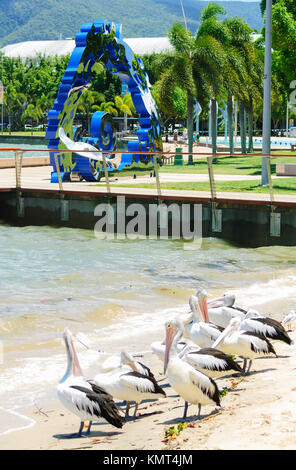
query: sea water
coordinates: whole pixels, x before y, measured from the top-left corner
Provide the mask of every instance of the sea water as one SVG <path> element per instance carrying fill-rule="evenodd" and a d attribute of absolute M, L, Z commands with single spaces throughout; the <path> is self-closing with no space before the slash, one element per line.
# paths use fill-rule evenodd
<path fill-rule="evenodd" d="M 14 158 L 15 154 L 13 150 L 1 151 L 1 149 L 9 149 L 20 148 L 24 150 L 30 150 L 23 153 L 24 157 L 24 158 L 29 157 L 48 157 L 50 153 L 46 152 L 40 152 L 40 150 L 47 150 L 47 145 L 39 144 L 25 144 L 21 142 L 11 143 L 7 143 L 4 142 L 0 143 L 0 158 Z"/>
<path fill-rule="evenodd" d="M 227 291 L 234 292 L 237 306 L 254 308 L 266 315 L 281 320 L 296 303 L 296 248 L 275 246 L 252 249 L 239 247 L 215 238 L 204 239 L 200 248 L 193 251 L 185 250 L 182 242 L 167 240 L 97 240 L 93 231 L 69 228 L 37 227 L 14 227 L 0 222 L 0 404 L 0 434 L 32 425 L 31 421 L 22 415 L 22 410 L 34 404 L 40 408 L 45 399 L 56 397 L 56 386 L 66 370 L 66 353 L 62 338 L 63 328 L 68 327 L 83 343 L 76 343 L 82 369 L 90 375 L 98 372 L 102 361 L 112 354 L 119 354 L 123 348 L 134 353 L 149 350 L 150 342 L 164 338 L 164 322 L 174 315 L 189 311 L 188 298 L 199 288 L 205 288 L 210 299 Z"/>

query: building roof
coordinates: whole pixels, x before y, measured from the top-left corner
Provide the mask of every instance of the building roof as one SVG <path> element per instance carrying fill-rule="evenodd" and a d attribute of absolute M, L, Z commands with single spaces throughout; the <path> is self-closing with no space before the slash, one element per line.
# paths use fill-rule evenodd
<path fill-rule="evenodd" d="M 35 57 L 38 55 L 49 56 L 59 56 L 71 54 L 75 46 L 75 41 L 71 39 L 65 39 L 67 40 L 31 41 L 23 42 L 7 45 L 0 50 L 5 56 L 24 59 Z M 147 53 L 159 53 L 173 49 L 167 37 L 152 37 L 150 38 L 125 38 L 123 39 L 131 48 L 134 54 L 141 56 Z"/>

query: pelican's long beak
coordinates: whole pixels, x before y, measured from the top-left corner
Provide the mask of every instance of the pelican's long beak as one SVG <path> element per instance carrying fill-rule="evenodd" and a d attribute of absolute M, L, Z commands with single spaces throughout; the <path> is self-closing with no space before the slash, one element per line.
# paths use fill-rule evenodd
<path fill-rule="evenodd" d="M 83 375 L 82 372 L 79 362 L 78 358 L 74 345 L 73 340 L 71 340 L 71 343 L 73 355 L 73 375 L 76 376 L 81 376 Z"/>
<path fill-rule="evenodd" d="M 203 320 L 204 322 L 208 322 L 210 321 L 209 318 L 207 300 L 207 296 L 205 293 L 201 293 L 199 296 L 198 301 L 198 305 L 200 310 L 202 314 Z"/>
<path fill-rule="evenodd" d="M 173 339 L 174 339 L 175 333 L 176 333 L 174 329 L 170 327 L 167 327 L 166 332 L 166 340 L 165 344 L 166 344 L 165 350 L 164 363 L 164 374 L 166 373 L 167 367 L 169 360 L 169 354 Z"/>

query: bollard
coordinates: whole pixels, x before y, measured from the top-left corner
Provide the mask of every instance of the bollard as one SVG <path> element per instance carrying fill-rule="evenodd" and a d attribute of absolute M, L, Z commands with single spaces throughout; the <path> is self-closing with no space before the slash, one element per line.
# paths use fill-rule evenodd
<path fill-rule="evenodd" d="M 182 147 L 179 147 L 175 149 L 175 150 L 174 165 L 177 166 L 183 166 L 184 164 L 182 152 Z"/>

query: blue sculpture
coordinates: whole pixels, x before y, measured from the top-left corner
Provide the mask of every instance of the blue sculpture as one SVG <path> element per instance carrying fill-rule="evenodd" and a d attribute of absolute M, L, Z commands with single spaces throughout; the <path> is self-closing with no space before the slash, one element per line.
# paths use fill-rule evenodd
<path fill-rule="evenodd" d="M 115 127 L 111 115 L 105 112 L 94 112 L 91 122 L 91 136 L 85 138 L 80 135 L 79 129 L 74 127 L 73 124 L 80 96 L 88 89 L 91 84 L 92 79 L 98 71 L 98 63 L 103 64 L 104 68 L 109 70 L 121 78 L 122 82 L 127 84 L 135 107 L 139 117 L 138 141 L 128 141 L 128 154 L 122 154 L 120 163 L 117 169 L 120 170 L 127 165 L 140 162 L 148 163 L 151 159 L 151 155 L 140 155 L 136 152 L 154 152 L 162 150 L 161 128 L 159 123 L 157 109 L 150 91 L 150 85 L 148 76 L 144 70 L 143 61 L 139 58 L 135 57 L 131 49 L 122 39 L 121 25 L 102 20 L 92 23 L 83 24 L 75 39 L 75 48 L 71 56 L 60 85 L 53 109 L 48 114 L 48 125 L 46 135 L 49 150 L 61 150 L 57 153 L 60 172 L 63 180 L 69 180 L 72 172 L 87 181 L 98 181 L 103 171 L 102 164 L 99 160 L 93 160 L 74 153 L 62 153 L 67 148 L 59 137 L 59 128 L 62 127 L 67 137 L 73 141 L 84 141 L 102 150 L 110 151 L 106 156 L 109 171 L 113 171 L 112 160 L 112 150 L 116 149 Z M 55 163 L 54 152 L 50 152 L 50 163 L 53 168 L 51 179 L 52 183 L 57 181 L 57 171 Z"/>

